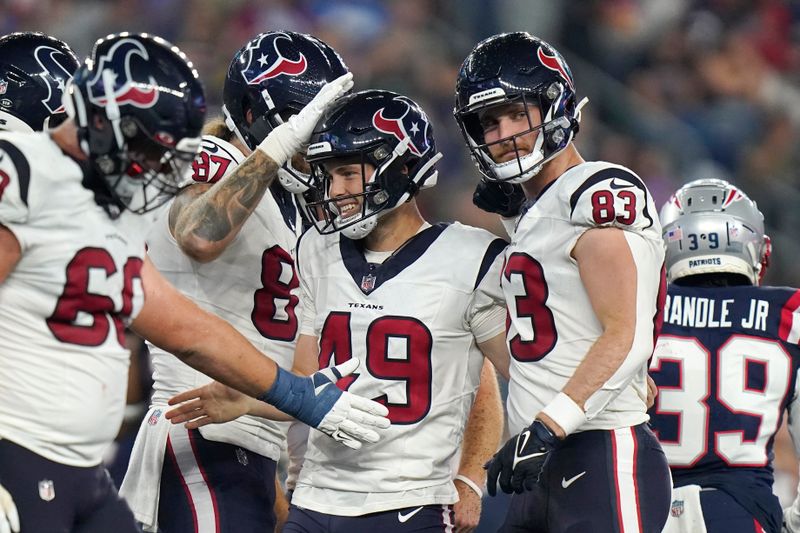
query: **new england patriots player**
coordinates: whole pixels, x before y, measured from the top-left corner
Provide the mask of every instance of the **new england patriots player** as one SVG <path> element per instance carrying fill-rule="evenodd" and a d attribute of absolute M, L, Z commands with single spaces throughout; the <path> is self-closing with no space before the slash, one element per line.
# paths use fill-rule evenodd
<path fill-rule="evenodd" d="M 21 526 L 27 531 L 137 531 L 133 517 L 100 465 L 102 452 L 114 438 L 122 417 L 129 352 L 122 343 L 125 325 L 198 369 L 250 395 L 256 396 L 341 440 L 343 432 L 367 441 L 379 438 L 370 426 L 387 424 L 380 417 L 385 407 L 341 392 L 331 381 L 354 368 L 352 364 L 307 378 L 296 377 L 279 368 L 225 322 L 199 309 L 170 286 L 145 257 L 143 236 L 121 230 L 114 222 L 122 208 L 144 214 L 175 191 L 180 176 L 196 156 L 205 108 L 204 92 L 195 71 L 180 50 L 158 37 L 122 33 L 101 39 L 66 86 L 64 103 L 70 119 L 48 133 L 0 133 L 0 317 L 0 479 L 17 504 Z M 295 121 L 262 145 L 253 161 L 276 164 L 295 152 L 313 126 L 316 116 Z M 342 91 L 342 81 L 330 85 L 320 108 Z"/>
<path fill-rule="evenodd" d="M 503 531 L 659 532 L 668 515 L 670 487 L 669 469 L 663 452 L 646 423 L 647 361 L 652 352 L 662 283 L 663 249 L 660 226 L 651 196 L 639 177 L 628 169 L 609 162 L 584 162 L 573 142 L 579 126 L 581 104 L 577 101 L 572 74 L 563 58 L 551 45 L 529 34 L 520 32 L 493 36 L 479 43 L 464 61 L 458 76 L 454 114 L 477 166 L 488 184 L 504 184 L 506 203 L 494 211 L 511 214 L 513 185 L 521 184 L 529 204 L 516 221 L 501 280 L 509 315 L 507 338 L 511 359 L 508 407 L 510 433 L 519 433 L 503 446 L 488 466 L 488 491 L 515 492 Z"/>
<path fill-rule="evenodd" d="M 311 434 L 284 532 L 400 531 L 471 531 L 478 523 L 484 474 L 482 465 L 496 449 L 502 428 L 502 415 L 494 373 L 482 356 L 490 357 L 506 375 L 508 360 L 504 339 L 504 310 L 498 282 L 504 241 L 485 231 L 457 224 L 428 224 L 419 213 L 415 198 L 419 190 L 436 184 L 438 158 L 431 123 L 421 108 L 411 99 L 388 91 L 368 90 L 345 97 L 331 108 L 316 127 L 307 152 L 314 184 L 307 209 L 319 232 L 306 232 L 298 244 L 298 273 L 304 310 L 295 358 L 317 368 L 359 359 L 362 370 L 347 381 L 346 389 L 387 404 L 392 424 L 378 445 L 365 446 L 359 453 L 337 450 Z"/>
<path fill-rule="evenodd" d="M 669 285 L 663 325 L 649 369 L 660 390 L 650 419 L 669 460 L 675 487 L 666 532 L 780 532 L 782 516 L 778 498 L 773 494 L 772 445 L 785 411 L 789 412 L 790 430 L 797 444 L 797 370 L 800 365 L 800 292 L 792 288 L 759 286 L 770 256 L 770 239 L 765 235 L 763 217 L 756 205 L 740 189 L 720 179 L 699 179 L 686 184 L 676 192 L 661 210 Z M 800 503 L 786 512 L 787 530 L 800 532 Z"/>
<path fill-rule="evenodd" d="M 63 88 L 78 66 L 77 58 L 69 45 L 53 37 L 37 32 L 19 32 L 0 37 L 0 124 L 0 131 L 11 131 L 32 132 L 55 127 L 65 119 L 66 115 L 62 102 Z M 11 496 L 0 484 L 0 533 L 19 532 L 19 517 Z"/>
<path fill-rule="evenodd" d="M 206 125 L 218 135 L 203 135 L 201 151 L 192 166 L 191 178 L 169 206 L 169 215 L 160 217 L 147 236 L 148 256 L 161 273 L 178 289 L 204 309 L 222 317 L 283 368 L 291 369 L 301 307 L 293 256 L 303 223 L 292 192 L 299 192 L 309 180 L 302 172 L 302 154 L 280 166 L 265 167 L 259 174 L 242 176 L 232 173 L 269 134 L 308 105 L 324 85 L 347 73 L 347 66 L 332 48 L 312 36 L 291 32 L 265 32 L 248 41 L 234 56 L 230 64 L 223 90 L 225 122 Z M 286 425 L 246 415 L 228 423 L 191 429 L 171 424 L 162 416 L 172 395 L 209 383 L 211 379 L 155 346 L 151 348 L 154 371 L 154 393 L 149 412 L 142 423 L 128 472 L 120 491 L 148 531 L 201 531 L 216 524 L 222 532 L 272 531 L 276 520 L 273 508 L 275 497 L 275 467 L 285 443 Z M 198 501 L 215 502 L 198 506 Z"/>

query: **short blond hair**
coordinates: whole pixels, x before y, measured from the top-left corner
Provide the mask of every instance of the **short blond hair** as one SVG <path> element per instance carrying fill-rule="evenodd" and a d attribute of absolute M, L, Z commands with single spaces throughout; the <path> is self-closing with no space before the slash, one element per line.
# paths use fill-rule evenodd
<path fill-rule="evenodd" d="M 223 118 L 221 117 L 214 117 L 203 126 L 202 134 L 217 137 L 223 140 L 228 141 L 233 140 L 234 134 L 227 126 Z"/>

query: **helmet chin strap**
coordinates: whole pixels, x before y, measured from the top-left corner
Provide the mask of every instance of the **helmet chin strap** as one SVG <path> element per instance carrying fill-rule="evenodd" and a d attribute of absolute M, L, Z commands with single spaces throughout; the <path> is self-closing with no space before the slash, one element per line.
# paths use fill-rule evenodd
<path fill-rule="evenodd" d="M 222 108 L 223 115 L 225 119 L 225 123 L 228 129 L 234 133 L 237 138 L 242 144 L 244 146 L 248 146 L 248 144 L 239 130 L 236 126 L 230 114 L 225 105 L 223 105 Z"/>

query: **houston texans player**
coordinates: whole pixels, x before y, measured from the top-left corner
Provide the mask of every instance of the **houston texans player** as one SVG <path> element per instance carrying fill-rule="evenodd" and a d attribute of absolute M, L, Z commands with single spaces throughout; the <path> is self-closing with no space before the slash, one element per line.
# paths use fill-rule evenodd
<path fill-rule="evenodd" d="M 223 90 L 225 123 L 211 123 L 206 127 L 218 135 L 204 135 L 200 152 L 192 166 L 191 178 L 147 236 L 149 259 L 172 284 L 201 307 L 227 320 L 253 344 L 284 368 L 291 369 L 300 313 L 299 290 L 293 256 L 303 223 L 293 195 L 282 184 L 297 193 L 309 179 L 302 174 L 303 156 L 280 166 L 265 167 L 258 176 L 233 176 L 233 171 L 278 126 L 301 111 L 325 85 L 348 72 L 339 55 L 325 43 L 309 35 L 290 32 L 264 32 L 249 41 L 232 57 Z M 160 415 L 165 412 L 169 397 L 208 383 L 212 379 L 156 347 L 151 347 L 154 376 L 154 393 L 150 409 L 142 423 L 129 469 L 120 491 L 146 529 L 165 532 L 204 531 L 207 523 L 223 532 L 271 531 L 274 526 L 275 475 L 276 463 L 284 446 L 286 425 L 247 415 L 229 423 L 192 429 L 170 423 Z M 216 505 L 197 505 L 198 501 L 212 501 Z"/>
<path fill-rule="evenodd" d="M 503 531 L 660 532 L 668 514 L 670 489 L 669 469 L 663 452 L 646 423 L 647 362 L 653 348 L 664 255 L 659 222 L 652 198 L 640 178 L 628 169 L 608 162 L 585 162 L 574 145 L 583 101 L 578 104 L 572 75 L 565 61 L 551 45 L 529 34 L 520 32 L 493 36 L 479 43 L 464 61 L 458 76 L 454 114 L 478 168 L 486 181 L 521 185 L 529 200 L 527 209 L 518 217 L 505 258 L 502 284 L 509 315 L 507 339 L 511 358 L 508 408 L 511 437 L 488 466 L 488 489 L 493 495 L 498 481 L 503 492 L 515 492 Z"/>
<path fill-rule="evenodd" d="M 457 224 L 430 225 L 420 216 L 415 198 L 420 189 L 435 185 L 437 153 L 431 124 L 422 109 L 409 98 L 387 91 L 368 90 L 342 98 L 323 118 L 314 132 L 307 152 L 312 168 L 312 197 L 307 209 L 319 232 L 306 232 L 298 245 L 298 272 L 304 310 L 294 363 L 321 368 L 351 360 L 361 360 L 361 371 L 348 379 L 345 388 L 387 404 L 392 425 L 384 434 L 380 445 L 364 447 L 359 453 L 337 451 L 311 434 L 284 532 L 416 531 L 471 531 L 478 523 L 484 474 L 482 465 L 496 449 L 502 428 L 502 414 L 494 373 L 482 355 L 490 356 L 507 375 L 508 356 L 503 336 L 505 312 L 499 287 L 501 252 L 506 243 L 487 232 Z M 453 464 L 463 438 L 460 465 Z M 204 401 L 213 405 L 211 394 L 205 393 Z"/>
<path fill-rule="evenodd" d="M 19 32 L 0 37 L 0 131 L 20 131 L 24 132 L 41 131 L 55 127 L 67 118 L 62 101 L 64 86 L 78 67 L 78 61 L 73 51 L 67 43 L 53 37 L 38 32 Z"/>
<path fill-rule="evenodd" d="M 206 101 L 196 72 L 179 49 L 155 36 L 116 34 L 97 41 L 89 58 L 66 85 L 64 102 L 69 119 L 49 133 L 0 133 L 0 328 L 0 478 L 16 504 L 24 531 L 139 531 L 130 512 L 100 464 L 103 451 L 113 439 L 122 419 L 129 352 L 122 343 L 125 325 L 200 370 L 245 393 L 262 399 L 340 440 L 377 440 L 373 427 L 387 425 L 385 407 L 340 391 L 331 381 L 355 369 L 352 363 L 304 379 L 282 370 L 224 321 L 198 308 L 169 285 L 145 256 L 143 236 L 121 231 L 113 221 L 123 208 L 145 213 L 176 188 L 180 176 L 196 156 Z M 282 163 L 310 133 L 318 113 L 291 122 L 256 151 L 273 164 Z M 319 108 L 342 92 L 345 79 L 323 89 Z"/>
<path fill-rule="evenodd" d="M 789 412 L 790 430 L 795 440 L 799 435 L 797 423 L 797 369 L 799 365 L 800 293 L 794 288 L 760 287 L 771 250 L 760 210 L 741 190 L 727 182 L 715 179 L 700 179 L 682 186 L 660 210 L 666 251 L 668 289 L 663 325 L 649 369 L 661 392 L 651 413 L 651 421 L 671 466 L 674 484 L 671 511 L 665 532 L 780 532 L 782 513 L 777 497 L 773 494 L 772 445 L 785 411 Z M 800 503 L 787 510 L 786 519 L 788 531 L 800 531 Z"/>
<path fill-rule="evenodd" d="M 35 32 L 19 32 L 0 37 L 0 114 L 0 131 L 19 131 L 26 132 L 39 131 L 57 126 L 67 117 L 61 100 L 64 87 L 78 66 L 78 61 L 73 51 L 65 42 L 44 34 Z M 0 484 L 0 533 L 19 532 L 19 517 L 11 495 Z"/>

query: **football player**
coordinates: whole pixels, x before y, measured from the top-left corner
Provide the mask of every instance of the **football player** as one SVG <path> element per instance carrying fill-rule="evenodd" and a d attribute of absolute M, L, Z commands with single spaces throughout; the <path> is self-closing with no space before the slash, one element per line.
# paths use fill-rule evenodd
<path fill-rule="evenodd" d="M 69 45 L 53 37 L 37 32 L 19 32 L 0 37 L 0 131 L 11 131 L 32 132 L 55 127 L 65 119 L 66 115 L 62 102 L 63 88 L 78 66 L 77 58 Z M 18 513 L 11 496 L 0 484 L 0 533 L 19 532 Z"/>
<path fill-rule="evenodd" d="M 205 129 L 217 135 L 203 135 L 201 151 L 192 166 L 191 178 L 169 206 L 169 215 L 161 216 L 147 236 L 149 259 L 172 284 L 201 307 L 225 319 L 283 368 L 291 368 L 300 315 L 298 283 L 293 256 L 303 223 L 292 192 L 300 192 L 308 182 L 304 159 L 296 155 L 281 166 L 271 165 L 256 175 L 232 176 L 234 170 L 272 131 L 305 108 L 324 85 L 349 72 L 343 61 L 331 47 L 312 36 L 291 32 L 265 32 L 248 41 L 231 59 L 223 91 L 225 121 L 210 122 Z M 218 524 L 222 532 L 271 531 L 275 523 L 273 505 L 276 495 L 274 482 L 276 463 L 285 444 L 286 425 L 247 415 L 229 423 L 188 430 L 161 417 L 170 396 L 208 383 L 211 379 L 155 346 L 150 346 L 154 370 L 154 393 L 150 410 L 142 424 L 127 475 L 120 491 L 147 530 L 178 531 L 204 530 L 206 524 Z M 213 499 L 214 505 L 197 505 L 198 501 Z"/>
<path fill-rule="evenodd" d="M 780 532 L 782 519 L 779 501 L 773 493 L 773 442 L 785 411 L 789 410 L 790 430 L 795 439 L 799 434 L 797 423 L 797 370 L 800 363 L 798 327 L 800 323 L 800 293 L 794 288 L 760 287 L 770 256 L 770 239 L 765 235 L 763 216 L 753 201 L 731 183 L 715 179 L 699 179 L 682 186 L 663 207 L 660 214 L 666 250 L 668 289 L 663 325 L 649 369 L 661 392 L 651 412 L 651 422 L 669 460 L 675 487 L 666 532 Z M 786 520 L 788 531 L 800 531 L 800 503 L 787 510 Z"/>
<path fill-rule="evenodd" d="M 101 455 L 113 439 L 122 419 L 129 353 L 123 343 L 125 325 L 200 370 L 352 445 L 379 437 L 370 427 L 386 425 L 380 416 L 385 407 L 340 391 L 331 381 L 353 370 L 353 363 L 303 379 L 281 369 L 221 319 L 199 309 L 167 283 L 145 257 L 143 235 L 122 231 L 113 222 L 122 209 L 145 213 L 174 192 L 180 176 L 196 156 L 206 101 L 196 71 L 177 48 L 157 37 L 123 33 L 102 38 L 66 86 L 64 102 L 70 119 L 48 133 L 0 133 L 0 428 L 0 479 L 17 504 L 21 526 L 27 531 L 139 531 L 129 509 L 119 497 L 101 464 Z M 261 144 L 249 163 L 280 165 L 307 138 L 326 104 L 342 92 L 349 81 L 345 78 L 328 85 L 309 113 L 294 120 Z"/>
<path fill-rule="evenodd" d="M 59 39 L 37 32 L 19 32 L 0 37 L 0 131 L 12 131 L 29 132 L 46 130 L 55 127 L 66 119 L 66 113 L 62 101 L 64 87 L 78 67 L 78 60 L 69 45 Z"/>
<path fill-rule="evenodd" d="M 284 532 L 415 531 L 471 531 L 477 524 L 485 475 L 482 466 L 497 447 L 502 429 L 502 415 L 494 372 L 483 356 L 490 357 L 506 375 L 509 361 L 503 335 L 505 314 L 498 283 L 504 241 L 483 230 L 456 224 L 428 224 L 419 213 L 415 198 L 419 190 L 435 185 L 437 153 L 431 124 L 422 109 L 411 99 L 388 91 L 368 90 L 345 97 L 328 111 L 316 128 L 306 155 L 312 167 L 313 197 L 306 207 L 319 232 L 306 232 L 298 245 L 298 272 L 304 309 L 295 359 L 320 368 L 353 360 L 361 361 L 361 371 L 347 380 L 345 388 L 386 404 L 392 424 L 379 445 L 365 447 L 358 453 L 338 451 L 311 434 Z M 459 468 L 452 467 L 463 439 Z"/>
<path fill-rule="evenodd" d="M 551 45 L 529 34 L 521 32 L 493 36 L 479 43 L 464 61 L 458 76 L 454 113 L 475 162 L 487 183 L 505 184 L 510 196 L 518 183 L 530 202 L 515 222 L 501 280 L 509 315 L 507 339 L 512 359 L 507 407 L 511 434 L 517 434 L 500 449 L 488 467 L 488 490 L 494 495 L 498 481 L 503 492 L 514 493 L 503 531 L 580 531 L 607 532 L 660 531 L 668 514 L 670 487 L 669 469 L 663 452 L 646 423 L 647 361 L 653 349 L 664 256 L 660 226 L 651 196 L 639 177 L 628 169 L 609 162 L 584 162 L 574 144 L 583 103 L 577 100 L 572 74 L 563 58 Z"/>

